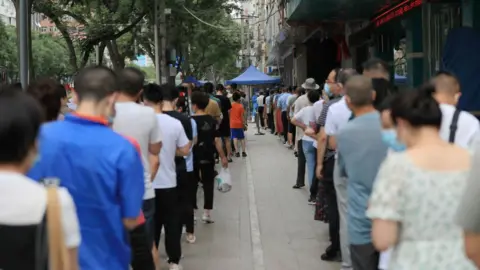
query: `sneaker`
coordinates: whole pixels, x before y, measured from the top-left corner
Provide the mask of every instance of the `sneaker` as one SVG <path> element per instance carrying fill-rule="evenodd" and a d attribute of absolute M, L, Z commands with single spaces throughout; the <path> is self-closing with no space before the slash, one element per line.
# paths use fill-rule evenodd
<path fill-rule="evenodd" d="M 202 217 L 202 221 L 207 224 L 209 224 L 214 223 L 214 222 L 210 215 L 208 215 L 204 213 Z"/>
<path fill-rule="evenodd" d="M 196 241 L 196 236 L 193 234 L 187 233 L 185 238 L 186 242 L 190 244 L 194 244 Z"/>
<path fill-rule="evenodd" d="M 232 158 L 228 158 L 228 162 L 231 163 L 233 162 Z"/>
<path fill-rule="evenodd" d="M 247 156 L 246 152 L 242 152 L 242 157 L 247 157 Z"/>
<path fill-rule="evenodd" d="M 235 153 L 235 157 L 240 157 L 240 153 L 236 152 L 238 153 Z"/>
<path fill-rule="evenodd" d="M 182 270 L 183 268 L 178 264 L 170 263 L 169 266 L 169 270 Z"/>
<path fill-rule="evenodd" d="M 296 184 L 291 188 L 295 189 L 299 189 L 304 187 L 306 185 L 302 185 Z"/>
<path fill-rule="evenodd" d="M 287 142 L 283 144 L 286 148 L 290 148 L 293 146 L 291 145 Z"/>
<path fill-rule="evenodd" d="M 308 200 L 308 204 L 311 205 L 315 205 L 316 203 L 316 199 L 315 198 L 311 198 Z"/>

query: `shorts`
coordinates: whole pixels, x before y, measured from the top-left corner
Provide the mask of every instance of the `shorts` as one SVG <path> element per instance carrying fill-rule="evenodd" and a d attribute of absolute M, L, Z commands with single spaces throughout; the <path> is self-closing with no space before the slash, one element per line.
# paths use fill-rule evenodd
<path fill-rule="evenodd" d="M 295 133 L 295 130 L 296 126 L 290 122 L 288 124 L 288 133 L 292 133 L 291 134 Z"/>
<path fill-rule="evenodd" d="M 245 137 L 243 128 L 231 128 L 231 138 L 234 139 L 244 139 Z"/>

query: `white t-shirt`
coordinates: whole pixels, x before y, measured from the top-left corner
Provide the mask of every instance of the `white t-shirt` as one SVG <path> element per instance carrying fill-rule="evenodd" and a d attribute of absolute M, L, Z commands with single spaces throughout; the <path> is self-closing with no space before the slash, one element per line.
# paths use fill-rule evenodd
<path fill-rule="evenodd" d="M 160 163 L 160 167 L 153 181 L 153 187 L 156 189 L 161 189 L 172 188 L 177 187 L 175 158 L 177 148 L 183 147 L 189 143 L 189 141 L 186 135 L 183 127 L 180 121 L 166 114 L 157 114 L 156 116 L 159 126 L 162 126 L 162 148 L 159 155 Z"/>
<path fill-rule="evenodd" d="M 306 94 L 303 95 L 298 97 L 295 101 L 293 107 L 294 105 L 294 116 L 302 109 L 307 106 L 311 104 L 310 103 Z M 296 128 L 296 140 L 300 140 L 303 137 L 304 133 L 302 129 L 300 128 Z"/>
<path fill-rule="evenodd" d="M 301 110 L 294 115 L 294 119 L 300 122 L 309 127 L 316 128 L 316 121 L 314 107 L 310 105 L 301 109 Z M 314 142 L 315 140 L 309 136 L 307 136 L 302 133 L 302 137 L 298 139 L 301 139 L 305 141 L 309 141 Z"/>
<path fill-rule="evenodd" d="M 325 100 L 321 99 L 319 100 L 313 104 L 313 108 L 316 121 L 320 116 L 322 112 L 324 101 Z"/>
<path fill-rule="evenodd" d="M 263 103 L 264 99 L 264 95 L 259 95 L 261 96 L 257 97 L 257 101 L 256 99 L 258 107 L 264 107 L 264 101 Z"/>
<path fill-rule="evenodd" d="M 479 135 L 480 125 L 479 121 L 471 114 L 467 112 L 462 111 L 459 116 L 457 124 L 457 128 L 455 136 L 455 144 L 461 147 L 468 148 L 472 148 L 474 142 Z M 442 112 L 442 121 L 440 130 L 440 134 L 441 138 L 447 141 L 449 140 L 450 132 L 450 128 L 454 113 L 456 108 L 454 106 L 446 104 L 440 104 L 440 108 Z"/>
<path fill-rule="evenodd" d="M 348 107 L 345 100 L 345 96 L 341 100 L 331 105 L 328 109 L 327 116 L 325 124 L 325 133 L 329 136 L 335 136 L 338 132 L 342 126 L 346 124 L 350 118 L 352 114 L 351 110 Z"/>
<path fill-rule="evenodd" d="M 47 200 L 47 193 L 44 186 L 23 175 L 12 172 L 0 172 L 0 224 L 12 226 L 19 225 L 17 226 L 35 225 L 40 223 L 45 215 Z M 79 246 L 81 239 L 76 211 L 75 205 L 71 196 L 65 188 L 59 188 L 58 191 L 61 210 L 61 216 L 65 243 L 68 248 L 74 248 Z"/>
<path fill-rule="evenodd" d="M 145 189 L 144 200 L 155 198 L 155 193 L 152 187 L 149 160 L 149 145 L 161 142 L 162 138 L 161 130 L 158 125 L 156 116 L 154 111 L 152 108 L 138 104 L 134 102 L 117 102 L 115 105 L 116 114 L 113 125 L 113 129 L 120 134 L 127 136 L 136 140 L 140 147 L 144 169 L 144 175 Z"/>

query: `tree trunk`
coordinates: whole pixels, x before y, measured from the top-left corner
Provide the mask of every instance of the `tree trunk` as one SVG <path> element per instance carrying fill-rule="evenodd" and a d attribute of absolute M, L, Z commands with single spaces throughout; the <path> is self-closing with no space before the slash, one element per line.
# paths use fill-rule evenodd
<path fill-rule="evenodd" d="M 115 71 L 123 69 L 125 66 L 125 60 L 124 58 L 119 51 L 117 45 L 116 40 L 111 40 L 106 42 L 106 46 L 109 52 L 110 56 L 113 66 L 113 68 Z"/>

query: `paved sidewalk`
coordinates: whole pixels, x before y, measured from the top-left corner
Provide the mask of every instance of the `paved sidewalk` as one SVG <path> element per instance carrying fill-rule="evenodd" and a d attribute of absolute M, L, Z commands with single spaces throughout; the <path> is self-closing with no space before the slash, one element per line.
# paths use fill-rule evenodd
<path fill-rule="evenodd" d="M 181 262 L 185 270 L 304 270 L 308 269 L 331 270 L 341 269 L 339 263 L 327 263 L 320 260 L 320 255 L 328 244 L 328 229 L 326 224 L 312 220 L 314 207 L 307 204 L 308 193 L 306 189 L 300 190 L 292 189 L 296 174 L 296 161 L 292 151 L 283 147 L 278 139 L 272 135 L 254 136 L 251 128 L 248 133 L 247 146 L 249 158 L 236 158 L 230 168 L 233 181 L 233 190 L 225 194 L 215 192 L 215 208 L 213 215 L 216 223 L 208 225 L 198 222 L 196 227 L 197 243 L 190 245 L 186 243 L 182 244 L 185 257 Z M 162 269 L 168 269 L 166 263 L 162 263 Z M 160 256 L 166 257 L 162 247 Z M 203 196 L 200 192 L 199 199 Z"/>

